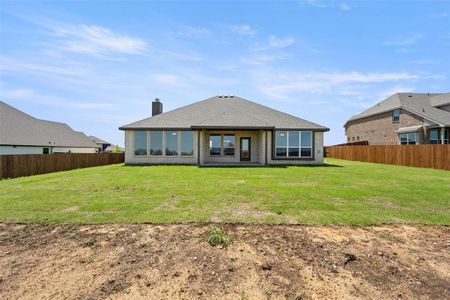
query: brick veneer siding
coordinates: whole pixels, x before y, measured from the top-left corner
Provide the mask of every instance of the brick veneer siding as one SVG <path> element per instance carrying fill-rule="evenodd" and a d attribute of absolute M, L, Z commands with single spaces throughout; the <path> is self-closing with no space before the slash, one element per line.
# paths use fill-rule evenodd
<path fill-rule="evenodd" d="M 423 118 L 401 109 L 400 116 L 400 120 L 397 124 L 392 122 L 392 111 L 371 116 L 361 119 L 348 122 L 345 127 L 346 136 L 348 142 L 359 141 L 368 141 L 370 145 L 395 145 L 399 143 L 397 130 L 402 127 L 406 127 L 419 125 L 423 125 Z M 419 142 L 423 136 L 423 130 L 419 135 Z"/>

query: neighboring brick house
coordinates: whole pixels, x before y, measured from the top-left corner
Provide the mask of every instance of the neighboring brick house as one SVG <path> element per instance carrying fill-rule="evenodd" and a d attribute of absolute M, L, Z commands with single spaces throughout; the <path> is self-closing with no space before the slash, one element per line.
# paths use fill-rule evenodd
<path fill-rule="evenodd" d="M 450 128 L 450 93 L 440 94 L 418 93 L 397 93 L 357 115 L 349 119 L 344 126 L 348 142 L 367 141 L 372 145 L 407 144 L 449 144 Z"/>

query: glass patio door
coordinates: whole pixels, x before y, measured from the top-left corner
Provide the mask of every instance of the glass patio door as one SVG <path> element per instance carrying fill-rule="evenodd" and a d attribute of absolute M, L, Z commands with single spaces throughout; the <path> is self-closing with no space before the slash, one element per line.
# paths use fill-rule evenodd
<path fill-rule="evenodd" d="M 247 137 L 244 137 L 240 138 L 240 160 L 243 161 L 250 161 L 251 159 L 251 139 Z"/>

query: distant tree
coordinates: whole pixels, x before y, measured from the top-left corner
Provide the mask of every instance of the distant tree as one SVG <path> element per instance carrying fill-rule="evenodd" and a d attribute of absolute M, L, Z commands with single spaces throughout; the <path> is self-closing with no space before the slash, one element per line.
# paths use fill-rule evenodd
<path fill-rule="evenodd" d="M 113 152 L 117 153 L 122 152 L 122 149 L 117 145 L 116 145 L 113 150 Z"/>

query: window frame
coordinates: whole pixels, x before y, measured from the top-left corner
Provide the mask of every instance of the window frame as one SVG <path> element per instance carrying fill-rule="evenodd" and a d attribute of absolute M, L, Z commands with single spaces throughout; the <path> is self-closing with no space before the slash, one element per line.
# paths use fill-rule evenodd
<path fill-rule="evenodd" d="M 236 154 L 236 134 L 222 134 L 221 152 L 222 156 L 227 156 L 234 157 Z M 234 138 L 233 147 L 225 147 L 225 137 L 227 136 L 231 136 Z M 233 149 L 233 154 L 227 154 L 225 150 L 227 149 Z"/>
<path fill-rule="evenodd" d="M 221 134 L 210 133 L 208 137 L 208 155 L 213 157 L 217 157 L 222 156 L 223 139 L 223 135 Z M 211 149 L 215 148 L 219 148 L 217 147 L 212 147 L 211 138 L 212 136 L 219 137 L 220 139 L 219 146 L 220 144 L 219 150 L 219 154 L 211 154 Z"/>
<path fill-rule="evenodd" d="M 133 133 L 133 156 L 136 157 L 147 157 L 149 153 L 149 135 L 147 130 L 134 130 Z M 139 133 L 144 133 L 145 135 L 145 146 L 146 144 L 145 150 L 145 154 L 136 154 L 136 134 Z"/>
<path fill-rule="evenodd" d="M 164 140 L 165 130 L 151 130 L 149 133 L 149 138 L 150 142 L 149 147 L 149 154 L 150 156 L 161 157 L 165 156 L 165 145 Z M 161 152 L 161 154 L 153 154 L 152 151 L 152 144 L 153 146 L 152 137 L 152 133 L 157 133 L 157 132 L 161 133 L 161 141 L 160 139 L 161 144 L 161 148 L 159 149 Z"/>
<path fill-rule="evenodd" d="M 180 133 L 180 156 L 183 157 L 194 157 L 195 155 L 194 139 L 195 139 L 194 135 L 194 131 L 190 130 L 181 130 Z M 185 134 L 186 133 L 190 133 L 192 137 L 192 154 L 187 155 L 183 155 L 183 134 Z"/>
<path fill-rule="evenodd" d="M 401 111 L 400 109 L 396 109 L 392 111 L 392 123 L 399 123 L 400 121 L 400 117 Z M 398 114 L 395 113 L 398 112 Z"/>
<path fill-rule="evenodd" d="M 450 142 L 450 129 L 446 128 L 444 128 L 444 142 L 442 143 L 447 144 L 449 144 Z"/>
<path fill-rule="evenodd" d="M 165 140 L 164 147 L 164 156 L 167 157 L 176 157 L 180 156 L 179 153 L 179 130 L 164 130 L 164 142 Z M 175 154 L 167 154 L 168 147 L 166 146 L 168 145 L 167 140 L 168 135 L 170 136 L 175 135 L 172 133 L 175 133 L 176 138 L 175 141 L 176 141 Z"/>
<path fill-rule="evenodd" d="M 404 133 L 399 133 L 399 139 L 400 145 L 416 145 L 417 143 L 417 132 L 402 132 Z M 403 143 L 402 140 L 402 135 L 406 136 L 406 143 Z M 413 142 L 412 144 L 413 140 L 410 140 L 410 134 L 414 134 L 414 144 Z"/>
<path fill-rule="evenodd" d="M 315 158 L 314 148 L 315 138 L 315 130 L 291 130 L 281 129 L 279 130 L 272 130 L 272 160 L 314 160 Z M 286 146 L 277 146 L 277 133 L 282 132 L 286 133 Z M 289 138 L 290 132 L 298 132 L 299 136 L 298 137 L 299 141 L 298 145 L 289 145 Z M 302 145 L 302 133 L 305 132 L 310 133 L 310 146 L 306 146 Z M 298 156 L 289 156 L 289 149 L 296 149 L 298 148 Z M 301 156 L 302 149 L 307 149 L 311 151 L 311 154 L 308 156 Z M 285 149 L 286 155 L 281 156 L 277 155 L 277 149 Z"/>
<path fill-rule="evenodd" d="M 440 131 L 439 128 L 433 128 L 429 129 L 429 144 L 439 144 L 441 143 L 440 135 Z M 431 132 L 436 132 L 437 136 L 437 139 L 433 139 L 433 140 L 431 138 Z M 444 133 L 444 137 L 445 139 L 445 135 Z M 432 141 L 434 141 L 436 142 L 434 142 L 432 143 Z"/>

